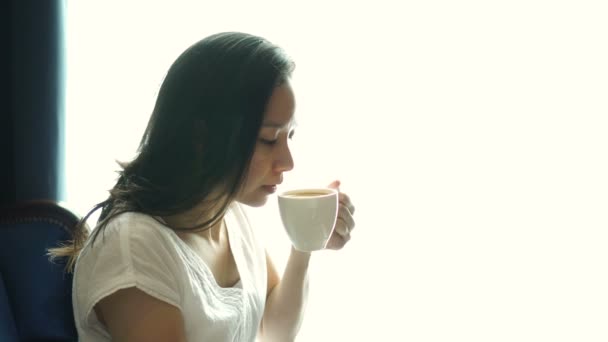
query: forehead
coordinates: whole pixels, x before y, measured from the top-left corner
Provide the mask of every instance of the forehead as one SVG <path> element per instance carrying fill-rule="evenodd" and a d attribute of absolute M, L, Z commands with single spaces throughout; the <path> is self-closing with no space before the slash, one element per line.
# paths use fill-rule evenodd
<path fill-rule="evenodd" d="M 289 82 L 286 82 L 275 88 L 269 100 L 264 117 L 263 127 L 281 127 L 292 126 L 294 122 L 295 104 L 295 96 L 292 88 Z"/>

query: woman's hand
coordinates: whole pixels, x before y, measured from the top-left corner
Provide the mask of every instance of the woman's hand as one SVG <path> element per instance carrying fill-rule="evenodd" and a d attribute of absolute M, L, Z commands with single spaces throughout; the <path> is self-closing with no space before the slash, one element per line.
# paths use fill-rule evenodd
<path fill-rule="evenodd" d="M 351 233 L 355 226 L 355 222 L 353 217 L 355 208 L 347 194 L 339 192 L 339 208 L 336 223 L 330 239 L 327 244 L 326 249 L 338 250 L 344 247 L 351 237 Z M 333 181 L 328 187 L 339 191 L 340 181 Z"/>

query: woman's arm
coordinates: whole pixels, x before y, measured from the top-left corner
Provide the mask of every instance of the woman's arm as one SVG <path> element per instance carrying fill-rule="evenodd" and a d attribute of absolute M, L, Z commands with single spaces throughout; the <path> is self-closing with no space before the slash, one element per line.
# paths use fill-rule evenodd
<path fill-rule="evenodd" d="M 121 342 L 125 341 L 134 342 L 186 342 L 183 318 L 181 312 L 177 307 L 157 299 L 136 288 L 132 287 L 118 291 L 100 301 L 95 307 L 95 311 L 99 319 L 106 327 L 112 337 L 112 341 Z"/>
<path fill-rule="evenodd" d="M 296 250 L 292 247 L 291 253 L 286 266 L 282 279 L 280 279 L 275 267 L 267 253 L 268 290 L 265 310 L 260 330 L 260 335 L 263 342 L 272 342 L 277 341 L 284 342 L 293 341 L 298 333 L 304 315 L 304 311 L 308 293 L 308 267 L 310 259 L 310 253 L 301 252 Z"/>
<path fill-rule="evenodd" d="M 277 341 L 286 342 L 294 340 L 298 332 L 303 319 L 304 311 L 308 293 L 308 269 L 311 253 L 301 252 L 292 247 L 291 253 L 286 266 L 282 280 L 281 280 L 270 258 L 266 252 L 268 281 L 268 290 L 265 310 L 260 331 L 260 335 L 263 341 Z M 339 209 L 335 227 L 325 249 L 339 250 L 343 248 L 350 239 L 350 235 L 355 226 L 355 222 L 353 216 L 355 208 L 347 194 L 339 192 Z M 334 181 L 328 187 L 339 190 L 340 181 Z"/>

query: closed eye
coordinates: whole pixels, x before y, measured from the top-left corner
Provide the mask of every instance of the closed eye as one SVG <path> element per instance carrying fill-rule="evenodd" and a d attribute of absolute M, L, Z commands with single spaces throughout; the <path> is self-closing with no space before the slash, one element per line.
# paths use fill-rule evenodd
<path fill-rule="evenodd" d="M 278 140 L 268 140 L 260 138 L 259 141 L 264 144 L 271 146 L 276 144 Z"/>
<path fill-rule="evenodd" d="M 266 145 L 272 146 L 276 144 L 278 141 L 278 139 L 270 140 L 262 138 L 257 139 L 262 143 Z M 291 130 L 288 135 L 288 139 L 292 139 L 295 133 L 295 130 Z"/>

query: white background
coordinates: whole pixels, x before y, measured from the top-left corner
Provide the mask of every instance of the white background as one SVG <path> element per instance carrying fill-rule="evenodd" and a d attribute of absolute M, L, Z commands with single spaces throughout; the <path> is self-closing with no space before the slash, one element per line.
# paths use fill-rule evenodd
<path fill-rule="evenodd" d="M 297 98 L 298 128 L 293 145 L 296 167 L 286 178 L 285 187 L 323 186 L 338 178 L 355 203 L 357 226 L 350 244 L 341 252 L 319 252 L 313 256 L 311 297 L 299 341 L 608 341 L 608 11 L 604 1 L 306 1 L 202 1 L 196 2 L 68 1 L 67 203 L 82 214 L 105 197 L 115 181 L 116 160 L 129 160 L 134 154 L 166 70 L 181 51 L 199 39 L 219 31 L 236 30 L 261 35 L 283 47 L 297 62 L 293 82 Z M 282 268 L 290 247 L 277 217 L 276 198 L 265 208 L 251 212 L 253 222 Z"/>

